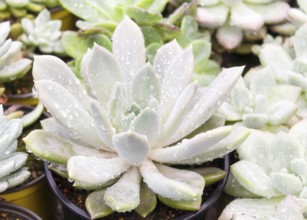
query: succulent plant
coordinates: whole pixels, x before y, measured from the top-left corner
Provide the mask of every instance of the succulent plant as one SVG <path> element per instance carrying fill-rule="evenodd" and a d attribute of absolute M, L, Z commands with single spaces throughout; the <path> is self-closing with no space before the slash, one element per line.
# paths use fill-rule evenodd
<path fill-rule="evenodd" d="M 228 122 L 242 122 L 245 127 L 260 129 L 266 126 L 277 126 L 284 125 L 288 122 L 290 118 L 296 114 L 298 107 L 297 102 L 301 92 L 301 88 L 287 84 L 281 84 L 277 82 L 272 71 L 269 67 L 266 67 L 261 69 L 255 70 L 239 80 L 235 87 L 231 92 L 229 96 L 219 109 L 219 112 L 225 115 Z"/>
<path fill-rule="evenodd" d="M 220 157 L 233 150 L 248 136 L 250 131 L 245 128 L 234 128 L 230 126 L 221 126 L 208 131 L 187 137 L 191 132 L 200 127 L 212 116 L 227 94 L 232 89 L 243 70 L 242 66 L 226 69 L 206 88 L 202 88 L 192 81 L 193 67 L 193 54 L 191 46 L 184 50 L 174 40 L 159 49 L 152 65 L 145 62 L 145 48 L 143 35 L 139 27 L 127 16 L 118 25 L 113 35 L 112 53 L 97 44 L 85 54 L 82 62 L 81 71 L 85 80 L 86 91 L 67 65 L 57 58 L 49 55 L 35 57 L 33 72 L 36 89 L 39 97 L 53 117 L 42 121 L 43 129 L 31 132 L 24 140 L 28 148 L 37 156 L 54 163 L 66 166 L 69 180 L 74 181 L 74 187 L 96 190 L 86 198 L 86 207 L 92 218 L 102 217 L 114 211 L 122 212 L 135 210 L 146 216 L 151 210 L 144 209 L 143 194 L 140 195 L 140 187 L 147 192 L 151 190 L 162 198 L 178 203 L 194 203 L 199 208 L 205 183 L 203 177 L 195 172 L 168 166 L 174 164 L 199 164 Z M 155 196 L 154 196 L 150 208 L 154 207 Z"/>
<path fill-rule="evenodd" d="M 264 24 L 276 24 L 285 21 L 287 17 L 287 12 L 290 7 L 286 2 L 279 0 L 258 1 L 256 0 L 237 0 L 233 1 L 225 0 L 212 0 L 214 1 L 199 0 L 198 3 L 200 5 L 197 10 L 197 19 L 201 26 L 206 28 L 217 29 L 216 33 L 216 37 L 218 41 L 225 49 L 230 50 L 239 46 L 243 40 L 244 36 L 247 37 L 258 39 L 265 36 L 262 29 Z"/>
<path fill-rule="evenodd" d="M 307 10 L 307 6 L 306 1 L 302 0 L 298 0 L 297 3 L 299 7 L 300 8 L 291 8 L 288 13 L 288 19 L 298 28 L 302 26 L 303 24 L 307 23 L 307 13 L 306 15 Z"/>
<path fill-rule="evenodd" d="M 25 181 L 30 176 L 30 172 L 23 168 L 28 156 L 26 153 L 19 152 L 15 152 L 17 148 L 17 139 L 22 131 L 22 120 L 18 119 L 7 120 L 3 112 L 3 108 L 0 104 L 0 127 L 1 131 L 0 152 L 0 193 L 8 189 L 18 185 Z"/>
<path fill-rule="evenodd" d="M 218 219 L 219 220 L 304 220 L 304 217 L 307 210 L 307 200 L 294 197 L 295 196 L 289 196 L 285 197 L 270 199 L 237 199 L 230 203 L 223 211 Z"/>
<path fill-rule="evenodd" d="M 259 56 L 262 66 L 267 66 L 271 69 L 275 79 L 280 83 L 284 83 L 293 85 L 301 88 L 301 95 L 298 104 L 299 108 L 297 114 L 301 117 L 306 117 L 307 115 L 306 95 L 307 87 L 307 80 L 306 76 L 307 70 L 307 60 L 306 45 L 307 23 L 298 29 L 295 34 L 290 40 L 290 44 L 289 42 L 288 45 L 277 44 L 273 42 L 264 44 L 259 48 L 256 49 L 259 51 Z"/>
<path fill-rule="evenodd" d="M 7 22 L 4 22 L 0 23 L 0 82 L 5 82 L 9 81 L 14 80 L 21 77 L 25 75 L 30 68 L 31 66 L 32 61 L 28 59 L 24 58 L 22 58 L 22 54 L 21 50 L 22 46 L 22 43 L 17 41 L 13 41 L 10 39 L 6 39 L 9 35 L 10 31 L 10 24 L 7 20 Z"/>
<path fill-rule="evenodd" d="M 301 199 L 307 199 L 307 173 L 306 166 L 307 162 L 306 157 L 307 148 L 306 143 L 307 120 L 305 119 L 292 126 L 288 132 L 286 128 L 275 133 L 254 130 L 237 150 L 240 160 L 231 166 L 231 174 L 225 188 L 225 193 L 238 197 L 253 198 L 262 197 L 270 199 L 268 202 L 274 202 L 275 198 L 281 198 L 289 195 L 293 195 Z M 255 205 L 255 208 L 262 208 Z M 260 211 L 259 214 L 264 213 Z"/>
<path fill-rule="evenodd" d="M 34 49 L 38 47 L 42 53 L 56 53 L 60 54 L 63 53 L 63 48 L 61 44 L 61 36 L 62 34 L 60 30 L 62 24 L 60 20 L 50 20 L 50 12 L 46 9 L 42 10 L 39 14 L 35 19 L 36 20 L 31 20 L 27 18 L 23 18 L 21 21 L 23 30 L 25 32 L 20 38 L 23 43 L 29 47 Z"/>
<path fill-rule="evenodd" d="M 27 16 L 28 16 L 32 17 L 31 13 L 37 14 L 38 13 L 43 10 L 46 6 L 49 7 L 54 7 L 59 5 L 59 2 L 56 0 L 1 0 L 0 3 L 0 21 L 4 19 L 7 19 L 11 17 L 20 18 Z"/>

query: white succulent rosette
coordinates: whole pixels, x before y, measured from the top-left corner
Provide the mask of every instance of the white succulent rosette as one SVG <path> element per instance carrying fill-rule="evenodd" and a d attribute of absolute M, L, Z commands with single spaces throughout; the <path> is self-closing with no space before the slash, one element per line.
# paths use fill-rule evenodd
<path fill-rule="evenodd" d="M 205 183 L 203 177 L 194 172 L 170 167 L 166 164 L 198 164 L 218 158 L 235 149 L 239 143 L 248 136 L 250 130 L 243 128 L 236 129 L 230 126 L 219 127 L 188 139 L 183 138 L 202 125 L 211 117 L 233 87 L 242 72 L 242 67 L 227 69 L 220 73 L 214 82 L 206 88 L 201 88 L 191 80 L 193 73 L 193 53 L 190 47 L 184 50 L 174 40 L 159 49 L 152 65 L 145 62 L 145 52 L 144 39 L 140 28 L 126 16 L 117 27 L 113 35 L 113 53 L 97 45 L 88 51 L 83 59 L 81 71 L 85 80 L 86 90 L 65 63 L 53 56 L 41 56 L 35 57 L 33 73 L 38 96 L 53 117 L 42 121 L 43 130 L 32 131 L 24 140 L 28 148 L 39 157 L 57 164 L 67 165 L 68 177 L 74 181 L 74 186 L 89 189 L 101 189 L 92 193 L 87 199 L 86 206 L 92 218 L 105 215 L 104 204 L 111 210 L 120 212 L 131 211 L 140 205 L 140 187 L 142 179 L 153 192 L 163 197 L 177 201 L 200 201 Z"/>
<path fill-rule="evenodd" d="M 223 211 L 217 220 L 304 220 L 305 218 L 304 216 L 307 210 L 307 200 L 299 198 L 292 196 L 286 196 L 288 197 L 283 197 L 271 199 L 264 199 L 266 198 L 258 199 L 237 199 L 231 202 Z"/>
<path fill-rule="evenodd" d="M 280 84 L 275 80 L 274 75 L 269 67 L 255 70 L 253 72 L 249 72 L 244 78 L 240 78 L 238 82 L 224 103 L 219 107 L 219 112 L 226 116 L 226 120 L 233 123 L 238 122 L 242 122 L 244 126 L 251 128 L 260 129 L 266 126 L 279 126 L 284 125 L 296 114 L 298 107 L 297 102 L 301 92 L 301 88 L 287 84 Z"/>
<path fill-rule="evenodd" d="M 18 141 L 17 139 L 20 135 L 22 131 L 22 120 L 18 119 L 7 120 L 3 112 L 3 108 L 1 104 L 0 107 L 0 152 L 0 193 L 8 189 L 16 186 L 20 184 L 30 177 L 30 172 L 23 168 L 28 156 L 26 153 L 19 152 L 15 152 L 17 148 Z"/>
<path fill-rule="evenodd" d="M 289 131 L 285 129 L 275 133 L 265 132 L 256 130 L 252 131 L 248 138 L 239 146 L 237 150 L 240 161 L 231 165 L 231 172 L 225 188 L 226 193 L 236 197 L 254 198 L 261 197 L 270 198 L 290 195 L 294 195 L 302 198 L 306 198 L 307 180 L 307 138 L 307 120 L 305 119 L 295 124 Z"/>
<path fill-rule="evenodd" d="M 276 24 L 285 21 L 287 17 L 287 11 L 291 8 L 286 2 L 279 0 L 267 0 L 263 1 L 253 0 L 198 0 L 199 5 L 196 16 L 200 25 L 207 28 L 217 29 L 216 36 L 219 43 L 226 49 L 230 50 L 238 47 L 241 43 L 245 35 L 254 35 L 254 37 L 263 35 L 261 34 L 264 24 Z"/>
<path fill-rule="evenodd" d="M 31 66 L 32 61 L 28 59 L 24 58 L 22 58 L 21 47 L 22 49 L 22 43 L 17 41 L 13 41 L 10 39 L 6 39 L 9 35 L 10 31 L 10 24 L 7 20 L 7 22 L 4 22 L 0 23 L 0 82 L 5 82 L 13 80 L 17 78 L 19 78 L 25 75 L 30 68 Z"/>
<path fill-rule="evenodd" d="M 20 37 L 21 41 L 26 45 L 34 48 L 38 47 L 42 53 L 62 53 L 64 52 L 63 48 L 61 44 L 61 36 L 62 34 L 60 30 L 62 23 L 60 20 L 51 20 L 50 16 L 50 12 L 46 9 L 45 9 L 39 13 L 37 17 L 33 20 L 24 17 L 21 21 L 22 27 L 25 33 Z"/>
<path fill-rule="evenodd" d="M 283 83 L 287 83 L 301 88 L 301 95 L 298 104 L 299 107 L 298 112 L 299 117 L 307 117 L 306 95 L 307 87 L 307 44 L 306 40 L 307 30 L 307 23 L 298 29 L 295 34 L 290 40 L 290 42 L 287 46 L 274 43 L 269 43 L 263 44 L 261 48 L 258 48 L 259 52 L 259 56 L 262 66 L 267 66 L 271 68 L 273 74 L 277 81 Z"/>

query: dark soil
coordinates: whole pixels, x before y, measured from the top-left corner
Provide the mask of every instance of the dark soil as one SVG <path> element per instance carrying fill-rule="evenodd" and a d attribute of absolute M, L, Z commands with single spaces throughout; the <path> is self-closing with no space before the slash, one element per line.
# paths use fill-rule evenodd
<path fill-rule="evenodd" d="M 30 70 L 27 74 L 20 79 L 17 79 L 11 82 L 2 83 L 5 88 L 5 94 L 8 96 L 16 95 L 20 95 L 25 94 L 32 93 L 32 89 L 34 84 L 33 82 L 33 78 L 31 73 Z"/>
<path fill-rule="evenodd" d="M 5 212 L 4 212 L 0 210 L 0 220 L 23 220 L 25 219 L 17 215 L 11 213 Z"/>

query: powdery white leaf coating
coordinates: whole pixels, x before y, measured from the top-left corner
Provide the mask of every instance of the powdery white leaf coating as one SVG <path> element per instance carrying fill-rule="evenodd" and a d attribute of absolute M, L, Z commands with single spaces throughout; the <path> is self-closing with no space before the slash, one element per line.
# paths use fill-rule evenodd
<path fill-rule="evenodd" d="M 67 167 L 68 173 L 70 178 L 75 181 L 79 181 L 85 184 L 96 185 L 101 185 L 119 176 L 129 168 L 125 162 L 120 157 L 108 159 L 99 158 L 92 156 L 91 157 L 87 156 L 73 156 L 68 160 Z"/>
<path fill-rule="evenodd" d="M 118 212 L 122 212 L 131 211 L 137 207 L 139 205 L 140 201 L 140 190 L 141 176 L 138 169 L 135 167 L 131 167 L 127 172 L 123 174 L 119 180 L 117 182 L 107 189 L 104 195 L 104 199 L 106 202 L 106 204 L 114 210 Z"/>

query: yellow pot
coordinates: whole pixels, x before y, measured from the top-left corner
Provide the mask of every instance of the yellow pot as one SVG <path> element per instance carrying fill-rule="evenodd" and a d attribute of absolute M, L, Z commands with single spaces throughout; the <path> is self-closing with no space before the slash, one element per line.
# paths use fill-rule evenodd
<path fill-rule="evenodd" d="M 75 19 L 74 15 L 73 15 L 68 11 L 61 7 L 58 7 L 51 9 L 51 18 L 54 20 L 61 20 L 62 22 L 61 30 L 71 30 L 75 29 Z"/>
<path fill-rule="evenodd" d="M 11 203 L 24 207 L 32 211 L 38 215 L 45 220 L 52 220 L 54 214 L 56 210 L 56 202 L 55 198 L 51 192 L 45 176 L 44 174 L 38 178 L 34 180 L 23 186 L 17 187 L 7 191 L 4 193 L 0 194 L 0 199 L 5 201 Z"/>

